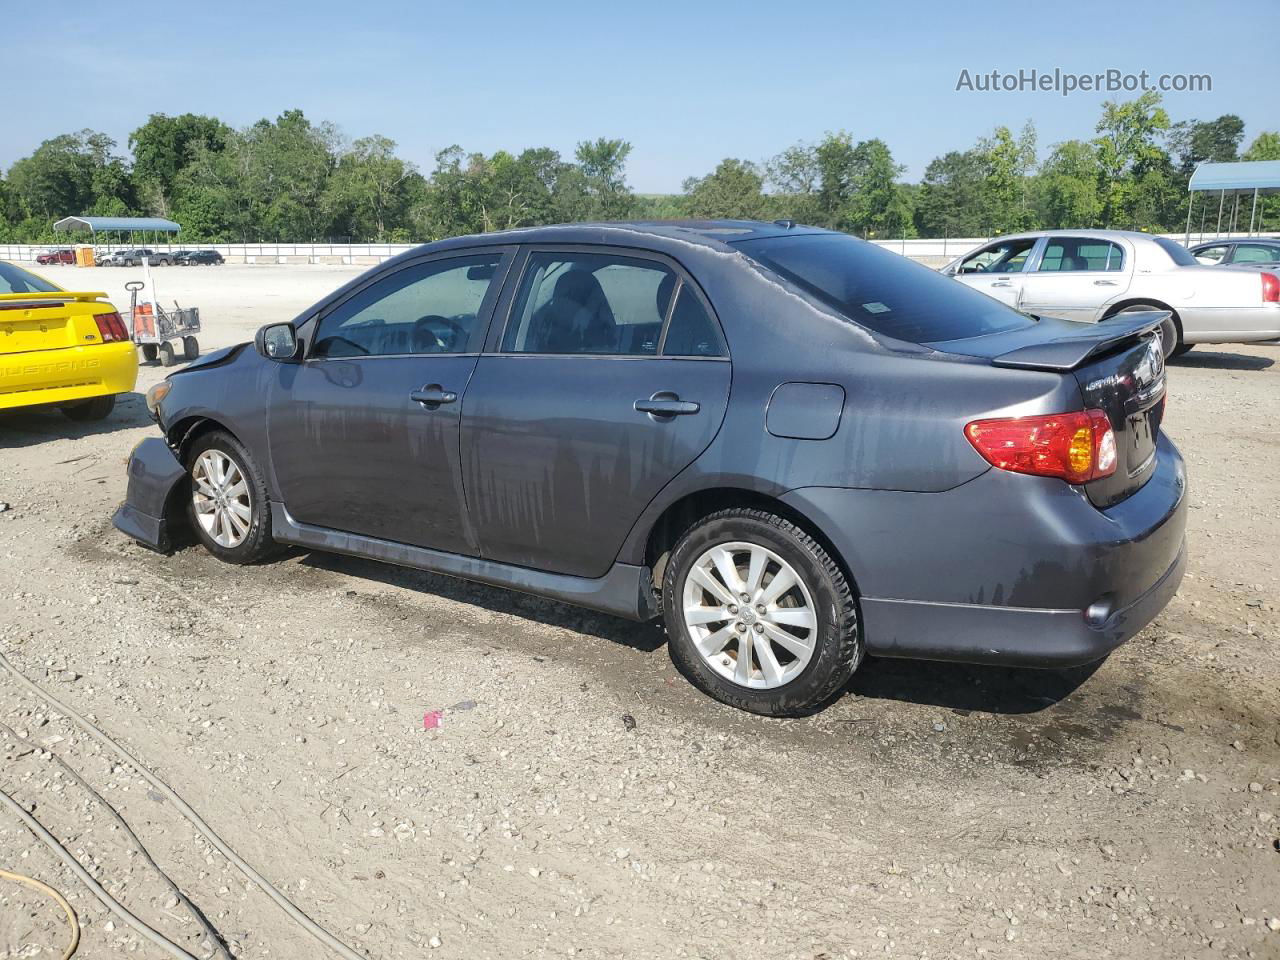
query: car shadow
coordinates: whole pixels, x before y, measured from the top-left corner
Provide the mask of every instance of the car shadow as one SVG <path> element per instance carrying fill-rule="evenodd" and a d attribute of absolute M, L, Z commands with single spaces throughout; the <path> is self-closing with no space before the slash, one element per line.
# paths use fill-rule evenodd
<path fill-rule="evenodd" d="M 31 446 L 57 439 L 79 439 L 147 426 L 152 423 L 143 394 L 132 392 L 117 396 L 115 408 L 105 419 L 93 422 L 79 422 L 71 420 L 56 407 L 48 406 L 16 409 L 0 412 L 0 448 L 14 448 Z"/>
<path fill-rule="evenodd" d="M 1103 661 L 1072 669 L 1043 670 L 873 657 L 863 664 L 839 696 L 900 701 L 961 711 L 1014 715 L 1039 713 L 1071 695 L 1094 674 Z M 666 635 L 660 621 L 638 623 L 547 599 L 450 577 L 355 557 L 300 550 L 301 563 L 311 567 L 478 606 L 493 613 L 532 620 L 542 624 L 590 636 L 652 654 L 666 644 Z"/>
<path fill-rule="evenodd" d="M 1258 371 L 1270 368 L 1276 363 L 1274 358 L 1254 355 L 1203 351 L 1198 349 L 1168 361 L 1169 366 L 1178 367 L 1251 371 Z"/>
<path fill-rule="evenodd" d="M 846 688 L 846 694 L 871 699 L 894 700 L 961 711 L 1015 715 L 1036 713 L 1053 706 L 1071 695 L 1097 671 L 1104 661 L 1067 669 L 1049 670 L 889 658 L 870 658 L 858 670 Z"/>
<path fill-rule="evenodd" d="M 639 623 L 540 597 L 447 576 L 365 559 L 312 551 L 301 551 L 301 563 L 312 567 L 410 590 L 480 607 L 493 613 L 518 617 L 605 640 L 648 653 L 658 650 L 666 643 L 666 636 L 659 622 Z"/>

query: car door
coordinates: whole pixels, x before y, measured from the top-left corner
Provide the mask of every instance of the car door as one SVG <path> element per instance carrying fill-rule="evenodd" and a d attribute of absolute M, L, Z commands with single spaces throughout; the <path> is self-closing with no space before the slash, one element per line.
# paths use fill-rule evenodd
<path fill-rule="evenodd" d="M 434 256 L 403 264 L 375 277 L 307 322 L 301 329 L 306 358 L 299 363 L 276 365 L 269 406 L 269 438 L 276 481 L 285 507 L 295 520 L 327 528 L 474 556 L 478 548 L 466 518 L 458 450 L 460 412 L 512 250 L 493 247 Z"/>
<path fill-rule="evenodd" d="M 723 419 L 729 395 L 731 367 L 717 320 L 696 284 L 672 261 L 648 252 L 608 247 L 547 247 L 527 249 L 499 313 L 507 318 L 503 329 L 495 322 L 488 349 L 480 359 L 463 404 L 462 447 L 466 496 L 483 558 L 560 573 L 595 578 L 606 574 L 632 526 L 651 498 L 710 445 Z"/>
<path fill-rule="evenodd" d="M 1007 238 L 988 245 L 961 260 L 954 268 L 953 275 L 963 283 L 1011 306 L 1016 306 L 1020 296 L 1024 269 L 1036 246 L 1038 238 Z"/>
<path fill-rule="evenodd" d="M 1258 242 L 1248 242 L 1242 241 L 1236 243 L 1227 262 L 1234 264 L 1267 263 L 1280 261 L 1280 245 Z"/>
<path fill-rule="evenodd" d="M 1131 252 L 1119 242 L 1095 236 L 1049 236 L 1042 250 L 1023 279 L 1019 308 L 1030 314 L 1089 322 L 1099 319 L 1106 305 L 1117 301 L 1129 287 L 1133 269 Z"/>

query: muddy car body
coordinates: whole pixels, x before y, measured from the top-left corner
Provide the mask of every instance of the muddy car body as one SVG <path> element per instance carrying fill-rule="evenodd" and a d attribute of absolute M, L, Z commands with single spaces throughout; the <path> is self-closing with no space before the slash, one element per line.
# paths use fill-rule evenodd
<path fill-rule="evenodd" d="M 147 399 L 164 436 L 143 440 L 130 458 L 128 499 L 114 517 L 118 528 L 154 548 L 167 548 L 174 523 L 190 523 L 209 550 L 231 562 L 259 560 L 276 543 L 370 557 L 522 590 L 635 619 L 664 616 L 676 664 L 713 697 L 762 713 L 811 711 L 835 695 L 865 654 L 1054 667 L 1098 660 L 1150 621 L 1175 592 L 1184 568 L 1185 478 L 1181 456 L 1160 429 L 1165 387 L 1163 359 L 1153 334 L 1168 314 L 1134 314 L 1104 326 L 1031 318 L 884 250 L 843 235 L 784 223 L 582 224 L 458 238 L 424 246 L 369 271 L 287 324 L 264 327 L 256 342 L 216 352 L 169 376 Z M 409 290 L 425 291 L 398 320 L 394 300 Z M 431 296 L 470 306 L 436 309 Z"/>

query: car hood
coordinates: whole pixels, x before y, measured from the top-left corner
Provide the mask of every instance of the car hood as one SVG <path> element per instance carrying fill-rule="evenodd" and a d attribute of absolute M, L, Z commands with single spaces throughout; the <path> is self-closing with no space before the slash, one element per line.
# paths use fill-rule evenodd
<path fill-rule="evenodd" d="M 204 354 L 192 361 L 183 369 L 170 374 L 171 377 L 196 370 L 220 365 L 234 359 L 245 347 L 249 346 L 248 341 L 228 347 L 218 349 Z"/>

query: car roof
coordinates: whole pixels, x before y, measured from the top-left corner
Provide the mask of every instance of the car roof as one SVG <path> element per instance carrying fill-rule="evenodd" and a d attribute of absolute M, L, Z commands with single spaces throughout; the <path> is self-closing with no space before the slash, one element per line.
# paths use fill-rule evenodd
<path fill-rule="evenodd" d="M 643 220 L 576 223 L 530 227 L 452 238 L 437 242 L 443 246 L 469 246 L 517 243 L 573 243 L 606 241 L 620 244 L 646 237 L 657 239 L 695 241 L 717 245 L 759 238 L 810 233 L 830 233 L 820 228 L 798 225 L 791 221 L 760 221 L 723 219 L 707 220 Z"/>

